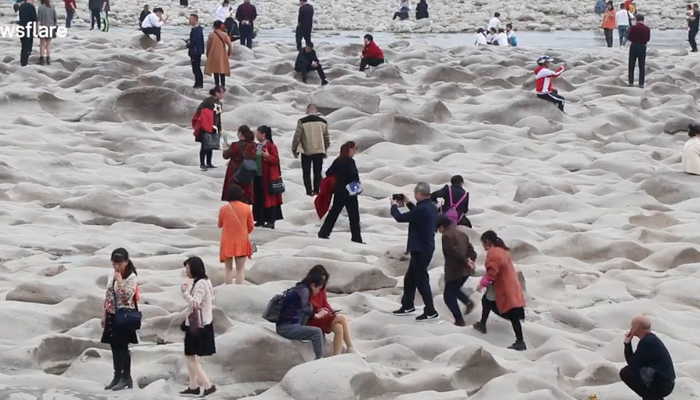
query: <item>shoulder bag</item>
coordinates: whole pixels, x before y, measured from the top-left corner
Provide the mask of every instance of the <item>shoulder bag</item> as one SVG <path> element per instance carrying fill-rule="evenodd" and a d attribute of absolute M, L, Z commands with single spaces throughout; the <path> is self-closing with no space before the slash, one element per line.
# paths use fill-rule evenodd
<path fill-rule="evenodd" d="M 189 327 L 188 328 L 191 335 L 197 335 L 204 326 L 203 321 L 203 317 L 201 309 L 199 306 L 195 305 L 192 312 L 188 316 Z M 194 284 L 191 290 L 190 295 L 192 295 L 196 284 Z M 210 290 L 207 286 L 206 291 Z"/>
<path fill-rule="evenodd" d="M 246 158 L 245 151 L 245 144 L 241 145 L 239 141 L 239 149 L 243 160 L 241 164 L 236 171 L 234 175 L 234 180 L 239 183 L 244 184 L 249 184 L 253 182 L 257 173 L 257 164 L 254 159 Z"/>
<path fill-rule="evenodd" d="M 280 177 L 279 178 L 274 180 L 270 180 L 269 187 L 269 191 L 271 195 L 279 195 L 284 193 L 286 189 L 285 186 L 284 182 L 281 175 L 281 168 L 278 160 L 278 163 L 276 167 L 278 168 L 280 173 Z"/>
<path fill-rule="evenodd" d="M 142 313 L 138 309 L 138 303 L 134 300 L 135 307 L 134 309 L 128 308 L 119 308 L 118 305 L 116 291 L 116 280 L 113 283 L 113 296 L 115 312 L 115 321 L 114 325 L 116 329 L 127 331 L 135 331 L 141 328 Z"/>

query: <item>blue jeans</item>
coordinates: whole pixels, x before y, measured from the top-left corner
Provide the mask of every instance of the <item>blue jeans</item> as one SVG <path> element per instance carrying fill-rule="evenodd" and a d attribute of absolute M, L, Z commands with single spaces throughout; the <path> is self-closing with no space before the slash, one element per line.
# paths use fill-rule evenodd
<path fill-rule="evenodd" d="M 464 321 L 461 311 L 458 304 L 458 300 L 465 305 L 469 304 L 471 301 L 467 295 L 461 290 L 468 278 L 469 277 L 465 276 L 454 280 L 445 281 L 445 283 L 443 295 L 445 303 L 452 313 L 455 320 L 455 322 Z"/>
<path fill-rule="evenodd" d="M 620 46 L 624 46 L 627 42 L 627 35 L 629 28 L 629 26 L 618 26 L 619 38 L 620 42 Z"/>
<path fill-rule="evenodd" d="M 75 11 L 73 10 L 66 10 L 66 20 L 65 25 L 66 23 L 66 28 L 71 28 L 71 22 L 75 13 Z"/>
<path fill-rule="evenodd" d="M 316 359 L 321 359 L 323 356 L 323 333 L 320 328 L 317 327 L 295 324 L 276 325 L 276 332 L 283 337 L 292 340 L 311 340 L 313 347 Z"/>

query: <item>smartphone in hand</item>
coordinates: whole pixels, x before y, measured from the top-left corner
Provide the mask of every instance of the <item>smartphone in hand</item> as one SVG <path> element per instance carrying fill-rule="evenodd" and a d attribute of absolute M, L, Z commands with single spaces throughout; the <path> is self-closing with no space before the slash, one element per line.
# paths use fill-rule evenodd
<path fill-rule="evenodd" d="M 405 195 L 401 194 L 393 194 L 392 196 L 392 200 L 396 201 L 398 207 L 405 207 Z"/>

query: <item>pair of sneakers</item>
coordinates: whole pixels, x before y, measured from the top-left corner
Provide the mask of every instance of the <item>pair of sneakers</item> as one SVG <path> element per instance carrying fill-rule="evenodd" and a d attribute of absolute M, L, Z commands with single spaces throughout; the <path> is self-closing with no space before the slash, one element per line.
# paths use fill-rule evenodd
<path fill-rule="evenodd" d="M 422 314 L 416 317 L 416 321 L 424 321 L 433 320 L 439 318 L 439 315 L 434 309 L 431 313 L 425 310 Z M 416 310 L 415 307 L 405 308 L 403 306 L 397 310 L 392 312 L 393 315 L 399 315 L 401 316 L 414 314 Z"/>

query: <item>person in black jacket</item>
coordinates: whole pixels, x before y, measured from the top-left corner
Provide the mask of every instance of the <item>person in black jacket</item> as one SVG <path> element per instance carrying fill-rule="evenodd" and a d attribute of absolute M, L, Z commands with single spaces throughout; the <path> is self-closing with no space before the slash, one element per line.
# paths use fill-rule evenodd
<path fill-rule="evenodd" d="M 104 4 L 104 0 L 89 0 L 89 8 L 91 12 L 91 26 L 90 30 L 93 30 L 96 23 L 99 31 L 102 29 L 101 14 Z"/>
<path fill-rule="evenodd" d="M 321 84 L 326 85 L 330 82 L 326 81 L 326 77 L 316 53 L 313 49 L 314 46 L 312 42 L 307 42 L 305 47 L 298 55 L 295 64 L 295 70 L 301 73 L 301 78 L 303 83 L 307 83 L 307 77 L 308 71 L 317 71 L 319 76 L 321 79 Z"/>
<path fill-rule="evenodd" d="M 468 211 L 469 201 L 469 193 L 463 188 L 464 180 L 461 175 L 454 175 L 450 181 L 452 194 L 452 198 L 450 198 L 450 188 L 447 184 L 439 190 L 434 192 L 430 195 L 431 200 L 436 204 L 439 198 L 445 199 L 440 211 L 443 214 L 452 208 L 453 204 L 457 204 L 456 209 L 459 216 L 459 220 L 458 225 L 462 225 L 471 228 L 472 226 L 466 215 Z"/>
<path fill-rule="evenodd" d="M 238 6 L 236 13 L 236 18 L 239 22 L 239 31 L 241 44 L 249 48 L 252 48 L 252 42 L 254 34 L 254 21 L 257 17 L 257 11 L 254 5 L 250 4 L 250 0 L 244 0 L 244 3 Z"/>
<path fill-rule="evenodd" d="M 300 0 L 300 4 L 298 16 L 298 24 L 296 30 L 296 38 L 297 50 L 301 52 L 302 48 L 301 41 L 303 37 L 307 46 L 311 41 L 311 35 L 313 23 L 313 19 L 314 11 L 313 7 L 309 4 L 307 4 L 307 0 Z"/>
<path fill-rule="evenodd" d="M 346 209 L 349 221 L 351 233 L 351 241 L 358 243 L 363 243 L 361 235 L 358 195 L 351 195 L 347 189 L 348 184 L 360 182 L 359 173 L 355 162 L 353 158 L 357 151 L 357 145 L 353 141 L 348 141 L 341 146 L 340 153 L 326 172 L 326 177 L 335 176 L 336 181 L 332 206 L 318 234 L 318 238 L 328 239 L 343 208 Z"/>
<path fill-rule="evenodd" d="M 435 248 L 435 235 L 437 227 L 438 213 L 437 209 L 430 199 L 430 187 L 428 183 L 419 182 L 414 189 L 415 205 L 405 196 L 406 205 L 410 211 L 406 213 L 401 213 L 398 208 L 397 200 L 391 199 L 391 214 L 398 223 L 409 223 L 408 234 L 407 253 L 411 253 L 408 269 L 404 277 L 404 291 L 401 302 L 401 308 L 392 313 L 396 315 L 407 315 L 415 312 L 414 300 L 416 289 L 420 293 L 425 306 L 422 314 L 415 318 L 419 321 L 439 318 L 438 314 L 434 307 L 433 299 L 429 281 L 428 268 L 433 256 Z"/>
<path fill-rule="evenodd" d="M 32 0 L 26 0 L 19 8 L 19 25 L 24 27 L 24 31 L 20 38 L 21 46 L 20 65 L 25 67 L 28 63 L 29 57 L 32 51 L 34 33 L 33 30 L 37 24 L 37 12 Z"/>
<path fill-rule="evenodd" d="M 427 0 L 420 0 L 416 8 L 416 20 L 426 19 L 429 18 L 428 9 L 428 5 L 426 1 Z"/>
<path fill-rule="evenodd" d="M 146 17 L 150 14 L 150 10 L 148 5 L 144 5 L 143 9 L 140 14 L 139 19 L 138 29 L 140 30 L 141 29 L 141 25 Z"/>
<path fill-rule="evenodd" d="M 201 69 L 201 58 L 204 51 L 204 46 L 203 29 L 198 22 L 198 15 L 194 14 L 191 14 L 189 20 L 191 28 L 189 39 L 187 41 L 188 54 L 190 58 L 192 69 L 195 79 L 194 88 L 199 89 L 203 88 L 203 75 Z"/>

